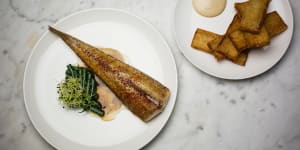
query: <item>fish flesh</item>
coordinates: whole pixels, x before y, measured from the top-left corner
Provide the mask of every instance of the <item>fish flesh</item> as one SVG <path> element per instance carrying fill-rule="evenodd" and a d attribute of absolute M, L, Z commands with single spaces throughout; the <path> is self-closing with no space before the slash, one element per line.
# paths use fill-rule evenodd
<path fill-rule="evenodd" d="M 170 94 L 170 90 L 165 86 L 156 80 L 135 68 L 105 53 L 99 48 L 94 47 L 68 34 L 62 32 L 50 26 L 49 25 L 49 30 L 61 38 L 92 71 L 110 88 L 128 109 L 142 120 L 147 122 L 156 116 L 163 110 L 167 103 L 169 99 Z"/>

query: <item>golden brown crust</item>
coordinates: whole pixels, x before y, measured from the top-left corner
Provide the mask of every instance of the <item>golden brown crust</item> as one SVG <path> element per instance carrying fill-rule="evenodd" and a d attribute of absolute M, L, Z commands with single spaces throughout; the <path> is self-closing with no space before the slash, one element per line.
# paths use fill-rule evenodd
<path fill-rule="evenodd" d="M 217 51 L 221 53 L 227 57 L 228 59 L 232 60 L 236 60 L 238 58 L 239 54 L 239 52 L 235 47 L 230 39 L 230 37 L 229 39 L 226 35 L 226 38 L 225 36 L 221 43 L 216 50 Z"/>
<path fill-rule="evenodd" d="M 240 20 L 237 14 L 236 14 L 233 19 L 229 26 L 228 27 L 226 33 L 226 35 L 228 35 L 235 31 L 240 29 Z"/>
<path fill-rule="evenodd" d="M 264 22 L 264 25 L 270 37 L 273 37 L 285 31 L 286 29 L 287 31 L 288 26 L 286 24 L 277 12 L 278 11 L 274 11 L 272 12 L 267 14 Z"/>
<path fill-rule="evenodd" d="M 206 50 L 206 52 L 213 54 L 218 61 L 222 60 L 226 58 L 239 65 L 244 66 L 248 58 L 249 49 L 262 47 L 270 43 L 270 38 L 275 36 L 285 31 L 288 27 L 280 16 L 276 11 L 266 14 L 267 9 L 269 4 L 271 0 L 251 0 L 241 3 L 235 3 L 235 7 L 238 13 L 234 17 L 232 21 L 228 27 L 225 35 L 212 36 L 208 41 L 206 38 L 202 48 Z M 197 30 L 202 31 L 207 32 L 207 31 L 200 29 Z M 216 34 L 210 32 L 211 35 Z"/>
<path fill-rule="evenodd" d="M 245 66 L 246 63 L 248 58 L 248 52 L 250 51 L 247 50 L 245 51 L 244 51 L 241 53 L 240 54 L 236 60 L 232 61 L 233 63 L 243 66 Z"/>
<path fill-rule="evenodd" d="M 214 54 L 213 54 L 217 61 L 220 61 L 226 58 L 223 54 L 217 51 L 214 51 Z"/>
<path fill-rule="evenodd" d="M 269 4 L 271 0 L 249 0 L 249 1 L 241 3 L 235 3 L 235 7 L 238 13 L 238 15 L 240 19 L 240 30 L 253 33 L 259 33 L 262 24 Z"/>
<path fill-rule="evenodd" d="M 243 32 L 239 30 L 235 30 L 237 31 L 232 32 L 229 36 L 232 41 L 237 49 L 240 51 L 246 50 L 248 47 L 247 40 L 245 39 L 244 32 Z"/>
<path fill-rule="evenodd" d="M 209 53 L 213 53 L 213 51 L 208 45 L 208 43 L 216 38 L 220 37 L 221 36 L 215 33 L 213 33 L 209 31 L 203 30 L 198 28 L 195 32 L 192 42 L 191 47 L 192 47 L 198 50 L 204 51 Z"/>
<path fill-rule="evenodd" d="M 216 51 L 217 48 L 220 44 L 224 37 L 225 36 L 220 36 L 216 38 L 209 42 L 208 45 L 209 47 L 213 52 L 214 57 L 218 60 L 216 61 L 220 61 L 224 59 L 226 57 L 221 53 Z"/>
<path fill-rule="evenodd" d="M 270 42 L 270 38 L 267 31 L 264 26 L 263 26 L 258 34 L 248 33 L 250 32 L 244 32 L 244 36 L 247 42 L 248 48 L 257 48 L 262 47 L 269 44 Z"/>

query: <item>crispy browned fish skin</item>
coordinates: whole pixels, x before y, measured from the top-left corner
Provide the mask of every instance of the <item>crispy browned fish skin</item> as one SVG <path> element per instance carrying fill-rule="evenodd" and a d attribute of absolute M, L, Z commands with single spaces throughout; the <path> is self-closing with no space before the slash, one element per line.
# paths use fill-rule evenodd
<path fill-rule="evenodd" d="M 131 111 L 141 119 L 146 122 L 150 120 L 158 114 L 164 107 L 168 101 L 170 93 L 169 89 L 154 79 L 134 68 L 118 60 L 96 48 L 73 37 L 69 35 L 55 29 L 49 26 L 49 30 L 57 35 L 64 40 L 64 41 L 81 59 L 86 65 L 94 71 L 97 76 L 105 82 L 108 86 L 120 99 L 129 109 Z"/>

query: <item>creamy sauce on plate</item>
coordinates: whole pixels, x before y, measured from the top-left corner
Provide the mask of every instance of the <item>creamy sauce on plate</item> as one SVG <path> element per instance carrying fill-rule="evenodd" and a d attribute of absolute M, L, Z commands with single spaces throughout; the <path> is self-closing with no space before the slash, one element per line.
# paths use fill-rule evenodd
<path fill-rule="evenodd" d="M 194 0 L 192 1 L 193 7 L 196 11 L 198 13 L 203 16 L 208 17 L 213 17 L 217 16 L 223 12 L 226 6 L 226 0 Z"/>
<path fill-rule="evenodd" d="M 104 109 L 105 115 L 102 117 L 101 118 L 105 121 L 110 121 L 114 119 L 119 112 L 122 105 L 121 101 L 117 98 L 113 92 L 104 84 L 101 84 L 101 85 L 97 87 L 97 92 L 99 96 L 99 101 L 102 105 Z"/>

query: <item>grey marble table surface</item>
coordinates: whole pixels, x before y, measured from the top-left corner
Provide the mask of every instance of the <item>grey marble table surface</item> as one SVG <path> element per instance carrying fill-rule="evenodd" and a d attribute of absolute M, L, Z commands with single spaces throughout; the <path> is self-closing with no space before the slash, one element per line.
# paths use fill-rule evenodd
<path fill-rule="evenodd" d="M 0 0 L 0 150 L 8 150 L 55 149 L 45 141 L 34 128 L 27 115 L 24 104 L 22 88 L 22 84 L 25 65 L 29 55 L 34 45 L 43 33 L 47 30 L 47 26 L 54 23 L 61 18 L 77 11 L 89 8 L 116 8 L 130 12 L 143 18 L 155 26 L 162 34 L 170 45 L 176 60 L 179 76 L 179 89 L 175 109 L 169 121 L 163 130 L 154 140 L 144 147 L 144 149 L 175 149 L 230 150 L 300 150 L 300 39 L 300 17 L 299 0 L 290 0 L 294 15 L 294 35 L 286 55 L 274 68 L 260 76 L 250 79 L 238 81 L 231 81 L 214 78 L 202 72 L 189 63 L 180 52 L 175 42 L 172 31 L 174 11 L 177 0 L 54 0 Z"/>

